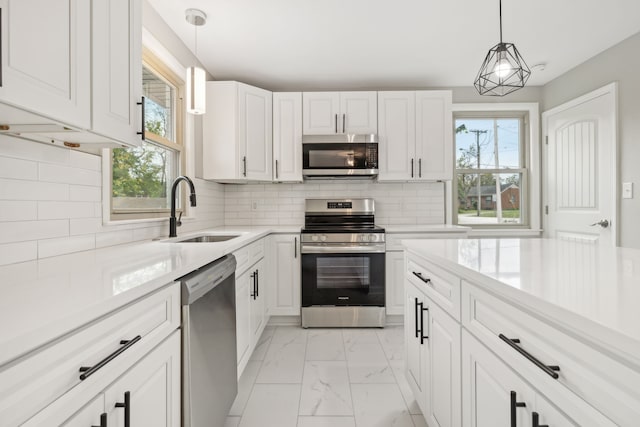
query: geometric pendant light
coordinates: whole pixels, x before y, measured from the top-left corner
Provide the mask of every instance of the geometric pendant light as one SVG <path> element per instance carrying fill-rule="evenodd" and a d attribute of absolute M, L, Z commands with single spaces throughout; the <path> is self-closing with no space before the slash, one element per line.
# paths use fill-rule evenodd
<path fill-rule="evenodd" d="M 206 110 L 206 73 L 201 67 L 193 66 L 187 68 L 186 83 L 186 108 L 188 113 L 196 115 L 204 114 Z M 197 58 L 197 27 L 206 24 L 206 15 L 203 11 L 196 9 L 186 9 L 185 14 L 186 21 L 195 26 L 195 54 Z"/>
<path fill-rule="evenodd" d="M 503 96 L 515 91 L 525 86 L 531 72 L 520 54 L 514 44 L 510 43 L 504 43 L 502 40 L 502 9 L 500 0 L 500 7 L 499 11 L 500 19 L 500 42 L 491 48 L 487 54 L 480 70 L 474 82 L 474 85 L 480 95 L 499 96 Z"/>

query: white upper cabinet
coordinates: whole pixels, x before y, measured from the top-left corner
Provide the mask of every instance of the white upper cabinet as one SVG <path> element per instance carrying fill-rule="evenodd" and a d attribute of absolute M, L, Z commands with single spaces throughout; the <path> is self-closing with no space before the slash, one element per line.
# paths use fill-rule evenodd
<path fill-rule="evenodd" d="M 291 93 L 273 93 L 273 180 L 279 182 L 302 182 L 302 92 L 293 92 Z"/>
<path fill-rule="evenodd" d="M 84 0 L 0 0 L 2 53 L 1 57 L 0 102 L 21 108 L 82 129 L 89 129 L 91 122 L 91 87 L 90 72 L 91 62 L 91 2 Z"/>
<path fill-rule="evenodd" d="M 136 103 L 142 102 L 142 64 L 141 60 L 142 36 L 142 6 L 139 0 L 92 0 L 92 75 L 93 79 L 92 120 L 92 129 L 97 133 L 109 136 L 125 143 L 136 144 L 141 139 L 137 132 L 141 132 L 142 122 L 142 107 Z"/>
<path fill-rule="evenodd" d="M 453 176 L 453 130 L 451 106 L 452 102 L 452 96 L 451 91 L 416 91 L 416 156 L 418 160 L 418 178 L 426 180 L 451 180 Z"/>
<path fill-rule="evenodd" d="M 303 133 L 308 135 L 321 134 L 377 134 L 377 97 L 376 92 L 307 92 L 303 93 Z"/>
<path fill-rule="evenodd" d="M 453 146 L 451 105 L 452 99 L 450 91 L 394 91 L 390 92 L 378 92 L 379 154 L 380 169 L 378 181 L 443 180 L 451 180 L 453 176 Z"/>
<path fill-rule="evenodd" d="M 207 82 L 207 111 L 203 119 L 203 179 L 225 182 L 272 181 L 272 94 L 268 91 L 241 83 L 232 81 L 224 82 Z"/>

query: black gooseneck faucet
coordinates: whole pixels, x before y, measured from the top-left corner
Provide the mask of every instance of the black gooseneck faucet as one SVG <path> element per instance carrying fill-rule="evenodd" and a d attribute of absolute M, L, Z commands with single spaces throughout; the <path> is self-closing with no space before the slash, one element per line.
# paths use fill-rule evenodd
<path fill-rule="evenodd" d="M 176 218 L 176 193 L 178 185 L 181 181 L 185 181 L 188 183 L 191 192 L 190 197 L 190 205 L 195 208 L 196 204 L 196 194 L 194 185 L 191 179 L 186 176 L 178 176 L 173 182 L 171 192 L 171 215 L 169 221 L 169 237 L 177 237 L 177 227 L 181 225 L 181 220 Z M 180 212 L 180 219 L 182 215 Z"/>

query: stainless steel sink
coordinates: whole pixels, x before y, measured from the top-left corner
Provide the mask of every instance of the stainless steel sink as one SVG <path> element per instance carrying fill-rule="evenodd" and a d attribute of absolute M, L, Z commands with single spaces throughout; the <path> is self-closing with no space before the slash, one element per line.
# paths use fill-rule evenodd
<path fill-rule="evenodd" d="M 176 243 L 203 243 L 222 242 L 230 240 L 239 237 L 239 235 L 203 235 L 199 236 L 193 237 L 185 239 L 173 241 Z"/>

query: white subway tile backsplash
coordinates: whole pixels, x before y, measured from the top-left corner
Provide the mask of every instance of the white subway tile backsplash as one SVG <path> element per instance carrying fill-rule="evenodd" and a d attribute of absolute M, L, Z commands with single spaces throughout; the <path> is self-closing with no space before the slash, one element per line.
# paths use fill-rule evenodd
<path fill-rule="evenodd" d="M 95 236 L 96 248 L 118 245 L 119 244 L 128 243 L 134 241 L 133 234 L 133 230 L 121 230 L 119 231 L 113 231 L 98 233 Z"/>
<path fill-rule="evenodd" d="M 10 201 L 0 200 L 0 222 L 7 221 L 20 221 L 37 220 L 37 202 L 33 201 L 16 201 L 8 200 Z"/>
<path fill-rule="evenodd" d="M 75 235 L 92 234 L 104 231 L 103 223 L 102 222 L 102 218 L 80 218 L 76 219 L 70 219 L 70 234 L 71 236 Z"/>
<path fill-rule="evenodd" d="M 4 135 L 0 135 L 0 155 L 9 157 L 26 159 L 38 162 L 54 163 L 63 164 L 68 164 L 70 155 L 70 150 L 60 148 L 18 139 Z"/>
<path fill-rule="evenodd" d="M 0 244 L 0 265 L 4 265 L 22 262 L 37 259 L 38 253 L 38 248 L 37 241 L 30 241 L 26 242 L 22 242 L 6 244 Z"/>
<path fill-rule="evenodd" d="M 79 185 L 69 185 L 69 199 L 72 201 L 85 201 L 100 202 L 102 199 L 102 188 L 100 187 L 89 186 Z"/>
<path fill-rule="evenodd" d="M 47 182 L 62 183 L 94 186 L 98 187 L 101 186 L 101 173 L 98 171 L 73 167 L 51 164 L 39 163 L 39 180 Z"/>
<path fill-rule="evenodd" d="M 29 200 L 33 201 L 42 200 L 68 200 L 69 196 L 69 186 L 66 184 L 51 183 L 34 181 L 26 181 L 0 178 L 0 200 Z"/>
<path fill-rule="evenodd" d="M 74 202 L 66 201 L 62 202 L 42 201 L 38 203 L 38 219 L 45 219 L 86 218 L 95 217 L 95 204 L 92 202 Z"/>
<path fill-rule="evenodd" d="M 69 219 L 62 220 L 32 221 L 8 222 L 4 222 L 0 223 L 0 243 L 20 242 L 59 237 L 68 236 L 69 232 Z"/>
<path fill-rule="evenodd" d="M 71 150 L 69 154 L 69 164 L 71 167 L 83 169 L 88 169 L 96 171 L 101 171 L 102 162 L 102 158 L 99 156 L 81 152 Z"/>
<path fill-rule="evenodd" d="M 36 162 L 20 159 L 0 156 L 0 177 L 5 178 L 31 180 L 38 180 L 38 171 Z"/>
<path fill-rule="evenodd" d="M 38 257 L 43 258 L 60 255 L 76 252 L 93 249 L 95 248 L 95 234 L 52 239 L 40 240 L 38 242 Z"/>

